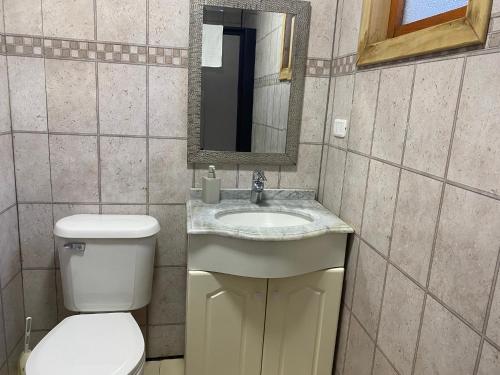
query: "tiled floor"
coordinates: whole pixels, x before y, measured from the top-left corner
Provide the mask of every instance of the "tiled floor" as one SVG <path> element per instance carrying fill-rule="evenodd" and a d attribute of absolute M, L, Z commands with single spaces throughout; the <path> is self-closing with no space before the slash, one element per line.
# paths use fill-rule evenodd
<path fill-rule="evenodd" d="M 184 375 L 184 359 L 174 359 L 159 361 L 152 361 L 146 362 L 145 370 L 144 375 Z"/>

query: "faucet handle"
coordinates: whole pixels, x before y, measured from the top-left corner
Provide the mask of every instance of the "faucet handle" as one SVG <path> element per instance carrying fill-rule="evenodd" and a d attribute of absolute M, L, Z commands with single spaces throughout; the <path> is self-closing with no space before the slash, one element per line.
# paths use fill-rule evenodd
<path fill-rule="evenodd" d="M 258 181 L 262 182 L 263 181 L 267 181 L 267 180 L 265 176 L 264 171 L 260 169 L 255 169 L 253 173 L 253 181 Z"/>

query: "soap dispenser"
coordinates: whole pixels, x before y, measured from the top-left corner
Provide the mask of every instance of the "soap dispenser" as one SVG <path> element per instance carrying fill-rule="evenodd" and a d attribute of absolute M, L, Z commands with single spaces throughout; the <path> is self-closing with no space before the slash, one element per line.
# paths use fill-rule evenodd
<path fill-rule="evenodd" d="M 220 199 L 220 192 L 221 182 L 220 178 L 217 178 L 216 175 L 215 166 L 210 165 L 208 171 L 208 177 L 202 177 L 202 199 L 204 203 L 213 204 L 219 203 Z"/>

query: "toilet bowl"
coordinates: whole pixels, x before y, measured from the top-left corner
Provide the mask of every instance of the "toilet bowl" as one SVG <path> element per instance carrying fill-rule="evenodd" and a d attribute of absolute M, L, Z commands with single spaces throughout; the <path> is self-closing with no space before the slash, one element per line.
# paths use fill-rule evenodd
<path fill-rule="evenodd" d="M 47 334 L 34 349 L 28 361 L 26 368 L 27 375 L 142 375 L 145 360 L 144 343 L 143 337 L 139 327 L 130 313 L 108 313 L 106 314 L 89 314 L 77 315 L 66 318 Z"/>
<path fill-rule="evenodd" d="M 81 314 L 68 317 L 62 321 L 46 335 L 34 349 L 26 364 L 26 375 L 142 375 L 145 361 L 145 345 L 141 330 L 129 311 L 141 308 L 150 302 L 152 285 L 156 236 L 160 229 L 157 219 L 144 215 L 75 215 L 58 220 L 54 229 L 60 264 L 64 304 L 67 309 Z"/>

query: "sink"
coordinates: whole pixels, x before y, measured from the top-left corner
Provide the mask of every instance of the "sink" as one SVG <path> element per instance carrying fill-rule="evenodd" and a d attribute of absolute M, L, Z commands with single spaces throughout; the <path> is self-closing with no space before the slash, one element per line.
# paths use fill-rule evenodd
<path fill-rule="evenodd" d="M 189 271 L 206 271 L 255 278 L 282 278 L 295 276 L 330 268 L 344 267 L 346 244 L 348 234 L 353 232 L 352 228 L 314 199 L 315 192 L 280 190 L 265 192 L 273 199 L 267 199 L 258 205 L 250 202 L 250 192 L 234 191 L 223 191 L 220 203 L 211 205 L 203 203 L 199 196 L 187 201 L 187 221 L 188 243 L 187 265 Z"/>
<path fill-rule="evenodd" d="M 278 228 L 298 226 L 310 224 L 315 220 L 311 217 L 296 213 L 291 212 L 261 211 L 225 211 L 215 214 L 216 219 L 225 225 L 236 226 L 244 226 L 262 228 Z"/>

